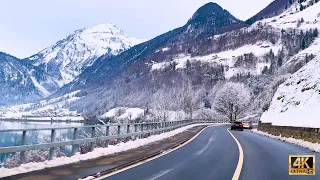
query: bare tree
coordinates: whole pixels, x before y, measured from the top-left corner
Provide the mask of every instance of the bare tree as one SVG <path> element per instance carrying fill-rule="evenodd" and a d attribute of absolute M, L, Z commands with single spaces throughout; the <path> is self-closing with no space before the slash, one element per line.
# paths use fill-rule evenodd
<path fill-rule="evenodd" d="M 228 82 L 219 90 L 215 98 L 214 103 L 214 108 L 216 112 L 222 115 L 227 117 L 230 121 L 235 121 L 238 117 L 244 113 L 250 101 L 251 96 L 250 93 L 249 89 L 243 84 L 239 83 Z"/>

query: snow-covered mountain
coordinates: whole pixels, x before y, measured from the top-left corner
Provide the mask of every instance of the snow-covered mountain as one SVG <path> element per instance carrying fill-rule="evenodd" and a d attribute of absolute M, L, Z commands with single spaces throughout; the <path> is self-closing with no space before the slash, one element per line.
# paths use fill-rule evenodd
<path fill-rule="evenodd" d="M 311 0 L 307 0 L 303 2 L 293 1 L 280 15 L 259 21 L 250 26 L 243 27 L 243 24 L 215 3 L 209 3 L 200 8 L 187 23 L 186 25 L 164 34 L 141 45 L 135 47 L 102 63 L 96 63 L 82 74 L 60 93 L 78 90 L 88 93 L 88 95 L 70 107 L 79 109 L 79 112 L 101 114 L 114 107 L 144 107 L 157 108 L 160 104 L 170 110 L 177 110 L 186 109 L 185 103 L 174 99 L 178 97 L 183 100 L 186 86 L 193 98 L 192 102 L 205 102 L 210 107 L 208 98 L 215 95 L 213 89 L 219 89 L 220 84 L 228 80 L 245 83 L 253 91 L 254 101 L 249 109 L 253 113 L 261 113 L 268 105 L 278 85 L 282 83 L 289 75 L 302 67 L 305 63 L 300 66 L 295 65 L 295 59 L 299 56 L 304 61 L 309 48 L 318 42 L 317 32 L 320 4 Z M 201 103 L 195 103 L 192 108 L 199 109 L 203 108 Z M 307 60 L 311 61 L 316 54 L 309 53 Z"/>
<path fill-rule="evenodd" d="M 88 28 L 77 30 L 75 32 L 64 39 L 34 55 L 28 58 L 32 63 L 34 65 L 39 67 L 52 76 L 59 86 L 60 87 L 70 82 L 85 69 L 90 66 L 102 55 L 109 56 L 114 56 L 144 41 L 126 35 L 123 31 L 113 24 L 101 24 L 96 26 Z"/>
<path fill-rule="evenodd" d="M 51 78 L 44 73 L 38 68 L 13 56 L 0 52 L 0 105 L 5 105 L 26 102 L 39 99 L 45 96 L 49 95 L 49 93 L 46 89 L 50 89 L 50 87 L 54 87 L 56 85 Z M 47 82 L 44 84 L 39 82 Z M 42 87 L 46 85 L 46 88 Z"/>

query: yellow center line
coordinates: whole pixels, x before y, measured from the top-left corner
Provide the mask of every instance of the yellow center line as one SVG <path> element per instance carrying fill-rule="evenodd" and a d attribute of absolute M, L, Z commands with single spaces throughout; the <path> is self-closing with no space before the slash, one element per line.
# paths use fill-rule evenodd
<path fill-rule="evenodd" d="M 231 133 L 229 129 L 227 129 L 227 130 L 233 138 L 237 144 L 239 151 L 239 158 L 237 166 L 233 176 L 232 180 L 238 180 L 240 176 L 243 164 L 244 155 L 243 150 L 241 145 L 235 136 Z"/>

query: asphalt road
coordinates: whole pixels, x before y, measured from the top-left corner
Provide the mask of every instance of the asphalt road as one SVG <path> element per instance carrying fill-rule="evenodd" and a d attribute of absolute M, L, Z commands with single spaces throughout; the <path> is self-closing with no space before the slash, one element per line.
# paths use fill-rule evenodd
<path fill-rule="evenodd" d="M 219 127 L 211 127 L 204 130 L 201 134 L 188 144 L 170 153 L 148 162 L 109 177 L 104 179 L 111 180 L 122 180 L 126 179 L 131 180 L 206 180 L 231 180 L 234 174 L 239 158 L 239 150 L 235 141 L 227 130 L 228 126 L 221 126 Z M 240 177 L 241 180 L 283 180 L 289 179 L 305 180 L 320 180 L 320 154 L 312 152 L 308 150 L 288 143 L 262 136 L 256 134 L 248 131 L 231 131 L 233 135 L 237 138 L 241 145 L 244 153 L 244 159 Z M 288 176 L 288 156 L 291 154 L 301 154 L 316 155 L 316 167 L 318 167 L 315 176 Z"/>

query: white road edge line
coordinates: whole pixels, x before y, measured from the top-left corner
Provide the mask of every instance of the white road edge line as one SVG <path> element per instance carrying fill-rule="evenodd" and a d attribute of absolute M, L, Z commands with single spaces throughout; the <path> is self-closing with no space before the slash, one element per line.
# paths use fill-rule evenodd
<path fill-rule="evenodd" d="M 240 143 L 234 135 L 230 132 L 229 127 L 227 130 L 233 138 L 237 144 L 239 151 L 239 158 L 237 166 L 233 176 L 232 180 L 238 180 L 240 176 L 243 164 L 244 156 L 243 150 L 241 145 Z"/>
<path fill-rule="evenodd" d="M 161 157 L 176 150 L 177 150 L 182 147 L 186 145 L 192 141 L 197 137 L 206 129 L 210 127 L 218 126 L 222 126 L 221 125 L 217 125 L 213 124 L 214 125 L 209 125 L 209 126 L 203 129 L 190 139 L 184 143 L 179 146 L 178 146 L 175 148 L 158 155 L 149 159 L 145 160 L 140 162 L 127 167 L 113 172 L 101 177 L 95 178 L 96 180 L 100 180 L 114 175 L 122 172 L 135 167 L 146 163 L 153 160 Z"/>

